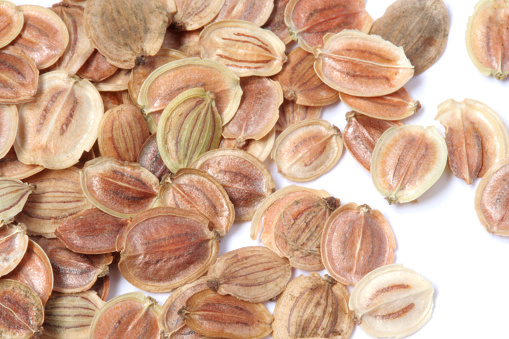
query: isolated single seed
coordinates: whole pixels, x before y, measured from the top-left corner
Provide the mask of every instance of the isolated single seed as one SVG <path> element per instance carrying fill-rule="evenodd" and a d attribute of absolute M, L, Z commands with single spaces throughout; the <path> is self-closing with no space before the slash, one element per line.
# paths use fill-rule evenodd
<path fill-rule="evenodd" d="M 7 154 L 2 158 L 0 160 L 0 177 L 9 177 L 13 179 L 24 179 L 38 173 L 45 169 L 44 167 L 36 165 L 27 165 L 19 161 L 16 155 L 14 148 L 11 148 Z"/>
<path fill-rule="evenodd" d="M 30 194 L 35 190 L 35 186 L 21 182 L 20 180 L 7 177 L 0 177 L 0 222 L 7 222 L 21 212 Z"/>
<path fill-rule="evenodd" d="M 284 101 L 280 108 L 279 120 L 276 124 L 276 131 L 281 132 L 290 126 L 303 120 L 308 119 L 319 119 L 321 114 L 322 108 L 321 106 L 307 106 L 299 105 L 293 101 L 285 100 Z"/>
<path fill-rule="evenodd" d="M 272 13 L 263 27 L 263 28 L 271 31 L 282 40 L 285 44 L 289 44 L 292 40 L 289 33 L 288 28 L 284 21 L 284 14 L 286 6 L 290 0 L 274 0 L 274 8 Z"/>
<path fill-rule="evenodd" d="M 29 240 L 26 234 L 26 226 L 22 224 L 17 225 L 15 224 L 6 224 L 2 221 L 0 224 L 0 277 L 5 275 L 14 270 L 21 261 L 26 253 Z"/>
<path fill-rule="evenodd" d="M 101 54 L 98 50 L 95 50 L 88 58 L 82 66 L 77 73 L 77 75 L 94 83 L 98 83 L 114 75 L 118 69 L 118 68 L 112 65 L 107 61 L 106 57 Z"/>
<path fill-rule="evenodd" d="M 37 92 L 39 77 L 39 72 L 33 59 L 25 55 L 19 48 L 13 47 L 6 47 L 0 51 L 0 69 L 2 73 L 2 77 L 0 80 L 0 104 L 19 104 L 33 100 Z"/>
<path fill-rule="evenodd" d="M 267 159 L 270 154 L 276 139 L 276 130 L 274 127 L 267 135 L 262 138 L 258 140 L 251 139 L 247 140 L 242 146 L 239 146 L 236 139 L 232 139 L 222 138 L 220 143 L 219 148 L 230 148 L 241 149 L 254 156 L 263 162 Z"/>
<path fill-rule="evenodd" d="M 178 31 L 190 31 L 198 29 L 213 21 L 223 6 L 225 0 L 198 1 L 180 0 L 174 0 L 177 8 L 177 12 L 173 19 L 172 27 L 173 27 Z"/>
<path fill-rule="evenodd" d="M 262 26 L 268 19 L 271 14 L 274 7 L 274 0 L 226 0 L 220 11 L 213 21 L 230 20 L 239 20 L 248 21 L 258 26 Z"/>
<path fill-rule="evenodd" d="M 24 18 L 23 13 L 19 10 L 15 4 L 9 1 L 3 0 L 0 3 L 0 22 L 2 22 L 3 27 L 2 32 L 2 36 L 0 39 L 0 48 L 7 46 L 10 42 L 16 38 L 21 31 L 24 22 Z"/>

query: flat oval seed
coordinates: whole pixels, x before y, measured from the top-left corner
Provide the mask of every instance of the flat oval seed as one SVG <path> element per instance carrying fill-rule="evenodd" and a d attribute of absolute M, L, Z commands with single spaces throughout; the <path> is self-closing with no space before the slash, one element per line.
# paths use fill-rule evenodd
<path fill-rule="evenodd" d="M 0 160 L 0 177 L 9 177 L 13 179 L 19 179 L 21 180 L 36 174 L 44 170 L 44 167 L 36 165 L 27 165 L 19 161 L 16 155 L 14 148 L 11 148 L 7 154 Z"/>
<path fill-rule="evenodd" d="M 200 34 L 201 58 L 208 58 L 221 63 L 225 65 L 240 77 L 255 75 L 256 76 L 270 76 L 278 73 L 281 69 L 283 64 L 287 59 L 285 52 L 285 45 L 275 34 L 270 31 L 262 29 L 255 25 L 249 22 L 238 20 L 226 20 L 207 25 Z"/>
<path fill-rule="evenodd" d="M 0 277 L 5 275 L 14 270 L 21 261 L 26 253 L 29 240 L 26 234 L 26 226 L 22 224 L 17 225 L 13 224 L 4 224 L 3 221 L 0 225 Z"/>
<path fill-rule="evenodd" d="M 2 0 L 0 3 L 0 22 L 2 22 L 2 37 L 0 37 L 0 48 L 7 46 L 10 42 L 16 38 L 21 31 L 24 21 L 23 13 L 16 7 L 16 5 L 9 1 Z"/>
<path fill-rule="evenodd" d="M 12 47 L 8 47 L 0 50 L 0 70 L 2 74 L 0 81 L 0 104 L 17 104 L 32 101 L 37 92 L 39 77 L 39 72 L 33 59 L 23 54 L 20 49 Z"/>
<path fill-rule="evenodd" d="M 284 14 L 286 6 L 290 0 L 274 0 L 274 8 L 269 18 L 263 28 L 271 31 L 282 40 L 285 44 L 289 44 L 292 40 L 289 33 L 288 28 L 284 21 Z"/>
<path fill-rule="evenodd" d="M 100 82 L 94 84 L 97 90 L 101 92 L 110 91 L 124 91 L 128 90 L 128 86 L 129 80 L 131 76 L 132 70 L 130 69 L 117 69 L 117 71 L 111 76 Z"/>
<path fill-rule="evenodd" d="M 339 91 L 358 96 L 382 96 L 397 91 L 413 76 L 415 70 L 405 55 L 403 49 L 394 45 L 378 36 L 350 30 L 345 30 L 337 34 L 325 36 L 324 40 L 325 46 L 314 51 L 316 59 L 314 66 L 318 76 L 329 86 Z"/>
<path fill-rule="evenodd" d="M 198 29 L 213 21 L 223 6 L 225 0 L 198 1 L 178 0 L 174 0 L 177 8 L 177 12 L 173 19 L 172 27 L 173 27 L 178 31 L 190 31 Z"/>
<path fill-rule="evenodd" d="M 16 105 L 4 105 L 0 104 L 0 159 L 4 157 L 8 153 L 12 146 L 14 142 L 17 133 L 18 125 L 18 111 Z"/>
<path fill-rule="evenodd" d="M 276 136 L 276 130 L 274 127 L 267 135 L 262 138 L 258 140 L 251 139 L 246 141 L 240 148 L 236 139 L 230 139 L 222 138 L 220 143 L 219 148 L 230 148 L 241 149 L 254 156 L 263 162 L 268 158 L 275 142 Z"/>
<path fill-rule="evenodd" d="M 381 212 L 372 209 L 367 205 L 359 206 L 353 202 L 336 209 L 327 220 L 322 236 L 320 248 L 323 262 L 329 274 L 337 281 L 346 285 L 354 285 L 365 275 L 375 269 L 393 262 L 396 243 L 391 227 Z"/>
<path fill-rule="evenodd" d="M 0 177 L 0 222 L 6 222 L 14 217 L 21 212 L 30 194 L 35 190 L 35 186 L 21 182 L 20 180 L 6 177 Z"/>
<path fill-rule="evenodd" d="M 77 74 L 82 78 L 86 79 L 94 83 L 98 83 L 114 75 L 118 69 L 118 68 L 112 65 L 107 61 L 106 57 L 102 55 L 99 51 L 95 50 L 88 58 L 79 70 Z"/>
<path fill-rule="evenodd" d="M 229 20 L 239 20 L 248 21 L 258 26 L 262 26 L 268 19 L 271 14 L 274 7 L 274 0 L 226 0 L 220 11 L 214 20 L 214 21 Z"/>
<path fill-rule="evenodd" d="M 160 180 L 162 177 L 170 172 L 164 163 L 161 157 L 157 144 L 157 133 L 154 133 L 147 138 L 145 142 L 142 146 L 140 152 L 138 156 L 137 161 L 140 165 L 148 170 L 153 174 Z"/>
<path fill-rule="evenodd" d="M 319 119 L 321 114 L 322 108 L 321 106 L 307 106 L 299 105 L 293 101 L 285 100 L 280 108 L 279 120 L 276 124 L 276 131 L 281 132 L 290 126 L 306 119 Z"/>
<path fill-rule="evenodd" d="M 321 119 L 307 119 L 291 126 L 281 133 L 276 140 L 271 156 L 271 158 L 275 160 L 279 173 L 289 180 L 301 182 L 315 179 L 332 169 L 339 160 L 343 150 L 343 144 L 341 133 L 338 128 L 326 121 Z"/>

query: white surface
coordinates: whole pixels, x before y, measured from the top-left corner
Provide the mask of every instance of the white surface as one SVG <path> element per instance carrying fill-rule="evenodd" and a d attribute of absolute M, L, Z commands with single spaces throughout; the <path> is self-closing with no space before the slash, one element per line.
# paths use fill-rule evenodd
<path fill-rule="evenodd" d="M 350 154 L 344 153 L 335 169 L 318 179 L 301 185 L 319 189 L 325 189 L 345 203 L 352 202 L 367 204 L 383 213 L 393 228 L 397 242 L 395 261 L 418 272 L 433 283 L 435 290 L 435 306 L 433 315 L 429 323 L 411 337 L 412 339 L 435 338 L 507 338 L 509 334 L 509 268 L 507 263 L 509 254 L 509 239 L 494 236 L 486 232 L 479 222 L 474 209 L 474 193 L 479 180 L 468 186 L 461 180 L 453 176 L 448 168 L 437 183 L 419 199 L 419 203 L 390 206 L 376 190 L 372 183 L 370 174 L 355 161 Z M 449 40 L 444 53 L 437 63 L 422 74 L 414 78 L 405 86 L 410 95 L 421 102 L 422 108 L 416 115 L 403 121 L 408 124 L 435 125 L 443 134 L 443 127 L 434 119 L 438 104 L 450 98 L 460 101 L 467 97 L 484 102 L 495 110 L 509 127 L 509 83 L 484 76 L 472 64 L 465 48 L 465 34 L 468 17 L 473 13 L 476 0 L 445 0 L 450 16 L 450 29 Z M 221 254 L 238 247 L 260 244 L 249 239 L 249 223 L 234 224 L 231 231 L 221 242 Z M 344 130 L 347 106 L 340 103 L 326 109 L 323 117 Z M 137 290 L 123 279 L 116 268 L 112 268 L 110 297 Z M 366 8 L 374 19 L 381 16 L 393 0 L 367 0 Z M 276 173 L 274 163 L 266 161 L 273 174 L 278 188 L 292 184 Z M 33 3 L 48 7 L 53 2 L 40 0 L 23 1 L 17 0 L 16 4 Z M 371 338 L 357 327 L 352 335 L 354 339 Z M 163 304 L 169 294 L 150 294 Z M 268 303 L 271 311 L 274 303 Z M 298 270 L 295 275 L 303 273 Z"/>

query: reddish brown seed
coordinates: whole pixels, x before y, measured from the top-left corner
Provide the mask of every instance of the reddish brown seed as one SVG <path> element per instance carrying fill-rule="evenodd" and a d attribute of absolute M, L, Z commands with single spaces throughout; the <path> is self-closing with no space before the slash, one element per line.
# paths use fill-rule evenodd
<path fill-rule="evenodd" d="M 0 159 L 4 157 L 8 153 L 12 146 L 14 142 L 16 135 L 18 127 L 18 111 L 15 105 L 4 105 L 0 104 Z"/>
<path fill-rule="evenodd" d="M 40 172 L 45 168 L 38 165 L 27 165 L 19 161 L 16 155 L 14 148 L 11 148 L 7 154 L 0 160 L 0 176 L 4 177 L 8 177 L 21 180 L 31 176 Z"/>
<path fill-rule="evenodd" d="M 274 0 L 274 8 L 271 15 L 267 21 L 263 28 L 271 31 L 282 40 L 285 44 L 289 44 L 292 40 L 289 33 L 288 28 L 284 21 L 284 14 L 286 6 L 290 0 Z"/>
<path fill-rule="evenodd" d="M 135 105 L 134 101 L 132 101 L 132 100 L 128 92 L 129 91 L 117 91 L 115 92 L 100 92 L 101 97 L 103 101 L 104 106 L 104 110 L 107 111 L 112 108 L 113 108 L 122 104 L 130 104 Z"/>
<path fill-rule="evenodd" d="M 79 70 L 77 73 L 79 76 L 92 82 L 97 83 L 102 81 L 113 75 L 118 69 L 118 68 L 108 63 L 106 59 L 99 51 L 95 50 Z"/>
<path fill-rule="evenodd" d="M 107 300 L 110 288 L 110 277 L 111 276 L 107 275 L 106 276 L 100 277 L 96 280 L 96 283 L 89 289 L 91 290 L 97 293 L 97 294 L 103 301 Z"/>
<path fill-rule="evenodd" d="M 0 38 L 0 48 L 7 46 L 20 32 L 23 26 L 24 19 L 23 14 L 19 9 L 17 9 L 16 5 L 9 1 L 2 0 L 0 3 L 0 21 L 2 24 L 2 35 Z"/>
<path fill-rule="evenodd" d="M 242 20 L 251 22 L 258 26 L 262 26 L 267 20 L 271 14 L 274 7 L 274 0 L 226 0 L 220 11 L 213 21 L 230 20 Z"/>
<path fill-rule="evenodd" d="M 27 102 L 32 100 L 36 94 L 38 85 L 39 72 L 33 59 L 23 54 L 20 49 L 13 47 L 8 47 L 0 50 L 0 70 L 2 74 L 0 81 L 0 104 L 17 104 Z"/>
<path fill-rule="evenodd" d="M 140 165 L 148 170 L 153 174 L 159 179 L 170 172 L 164 163 L 161 157 L 159 150 L 157 146 L 157 135 L 158 134 L 154 133 L 147 138 L 145 142 L 142 146 L 138 155 L 137 161 Z"/>
<path fill-rule="evenodd" d="M 128 90 L 128 86 L 129 80 L 131 76 L 132 70 L 128 69 L 129 70 L 123 69 L 118 69 L 113 75 L 102 81 L 94 84 L 97 90 L 101 92 L 110 91 L 124 91 Z"/>

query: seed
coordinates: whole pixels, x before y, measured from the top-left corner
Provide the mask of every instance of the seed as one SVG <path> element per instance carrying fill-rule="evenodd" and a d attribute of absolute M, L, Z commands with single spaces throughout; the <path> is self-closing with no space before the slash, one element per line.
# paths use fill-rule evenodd
<path fill-rule="evenodd" d="M 321 106 L 317 106 L 316 107 L 299 105 L 293 101 L 285 100 L 280 108 L 279 120 L 276 124 L 276 131 L 281 132 L 290 126 L 306 119 L 319 119 L 321 114 L 322 108 Z"/>
<path fill-rule="evenodd" d="M 0 277 L 5 275 L 14 270 L 21 261 L 26 253 L 29 240 L 26 234 L 26 226 L 22 224 L 17 225 L 13 224 L 7 224 L 3 222 L 0 225 Z"/>
<path fill-rule="evenodd" d="M 292 40 L 289 34 L 288 28 L 284 21 L 284 15 L 285 9 L 289 1 L 290 0 L 274 0 L 274 8 L 271 14 L 263 28 L 271 31 L 278 37 L 286 44 L 289 44 Z"/>
<path fill-rule="evenodd" d="M 198 1 L 174 0 L 177 7 L 177 12 L 173 19 L 172 26 L 178 31 L 191 31 L 202 27 L 213 21 L 220 11 L 224 4 L 225 0 Z"/>
<path fill-rule="evenodd" d="M 0 224 L 3 222 L 7 222 L 21 212 L 29 196 L 35 189 L 35 187 L 29 184 L 24 183 L 19 180 L 6 177 L 0 177 Z"/>
<path fill-rule="evenodd" d="M 2 21 L 3 25 L 2 37 L 0 39 L 0 48 L 7 46 L 10 42 L 16 38 L 21 31 L 24 21 L 23 13 L 10 1 L 2 0 L 0 3 L 0 21 Z"/>
<path fill-rule="evenodd" d="M 110 277 L 111 276 L 107 275 L 102 277 L 98 277 L 95 284 L 90 288 L 90 291 L 94 291 L 99 297 L 101 299 L 105 301 L 107 300 L 110 288 Z"/>
<path fill-rule="evenodd" d="M 128 69 L 129 70 L 121 69 L 117 69 L 113 75 L 98 83 L 94 83 L 97 90 L 101 92 L 108 91 L 124 91 L 128 90 L 128 86 L 129 80 L 131 76 L 132 70 Z"/>
<path fill-rule="evenodd" d="M 201 57 L 201 48 L 199 42 L 199 36 L 201 32 L 201 29 L 196 29 L 198 30 L 180 32 L 179 45 L 178 50 L 191 57 Z"/>
<path fill-rule="evenodd" d="M 122 104 L 127 104 L 136 105 L 134 101 L 131 98 L 128 92 L 129 91 L 119 91 L 115 92 L 100 92 L 101 97 L 103 101 L 104 106 L 104 110 L 107 111 L 112 108 L 113 108 Z"/>
<path fill-rule="evenodd" d="M 262 26 L 268 19 L 271 14 L 274 7 L 274 0 L 226 0 L 219 13 L 215 18 L 214 21 L 229 20 L 239 20 L 248 21 L 258 26 Z"/>
<path fill-rule="evenodd" d="M 112 65 L 107 61 L 106 57 L 102 55 L 99 51 L 95 50 L 88 58 L 79 70 L 77 74 L 82 78 L 86 79 L 94 83 L 99 83 L 104 80 L 112 76 L 119 69 Z"/>
<path fill-rule="evenodd" d="M 0 160 L 0 177 L 9 177 L 13 179 L 17 179 L 21 180 L 36 174 L 44 170 L 44 167 L 36 165 L 27 165 L 19 161 L 16 155 L 14 148 L 11 148 L 7 154 L 2 158 Z"/>
<path fill-rule="evenodd" d="M 39 77 L 39 72 L 33 59 L 27 56 L 18 48 L 10 46 L 0 50 L 0 61 L 2 76 L 0 80 L 0 104 L 19 104 L 33 100 L 37 92 Z"/>
<path fill-rule="evenodd" d="M 0 105 L 0 159 L 4 157 L 8 153 L 12 146 L 14 142 L 17 133 L 18 125 L 18 111 L 15 105 Z"/>
<path fill-rule="evenodd" d="M 272 149 L 275 142 L 276 132 L 274 127 L 269 133 L 262 138 L 258 140 L 252 139 L 246 140 L 244 144 L 240 148 L 236 139 L 232 139 L 222 138 L 220 143 L 219 148 L 223 148 L 227 149 L 230 148 L 239 149 L 244 151 L 254 156 L 261 161 L 264 162 L 270 154 Z"/>
<path fill-rule="evenodd" d="M 169 173 L 169 170 L 164 163 L 159 152 L 157 145 L 157 133 L 154 133 L 147 138 L 145 142 L 142 146 L 140 151 L 138 155 L 137 161 L 140 165 L 148 170 L 153 174 L 159 179 L 160 179 L 165 175 Z"/>

